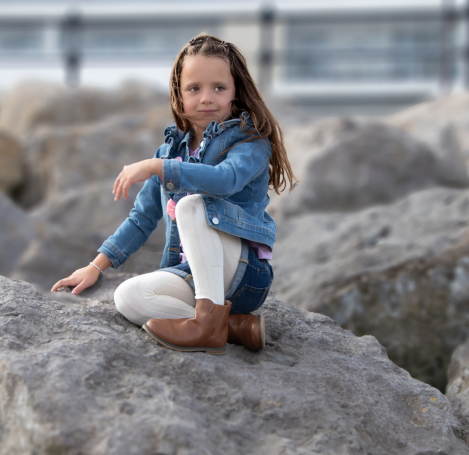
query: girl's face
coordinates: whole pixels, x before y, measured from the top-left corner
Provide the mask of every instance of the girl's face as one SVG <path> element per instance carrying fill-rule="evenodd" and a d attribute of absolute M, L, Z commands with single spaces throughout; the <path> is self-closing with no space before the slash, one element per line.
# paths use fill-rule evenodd
<path fill-rule="evenodd" d="M 235 84 L 230 69 L 229 64 L 223 59 L 219 57 L 211 57 L 197 55 L 186 57 L 183 64 L 180 82 L 184 113 L 190 115 L 189 120 L 195 129 L 203 132 L 212 121 L 220 122 L 229 117 L 231 110 L 231 102 L 235 97 Z"/>

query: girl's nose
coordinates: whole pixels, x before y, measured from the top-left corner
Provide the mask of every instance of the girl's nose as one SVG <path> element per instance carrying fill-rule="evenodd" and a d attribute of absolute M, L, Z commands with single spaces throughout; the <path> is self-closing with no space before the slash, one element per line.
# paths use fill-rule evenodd
<path fill-rule="evenodd" d="M 213 103 L 212 97 L 210 91 L 203 91 L 201 95 L 200 102 L 200 103 L 205 104 L 209 104 Z"/>

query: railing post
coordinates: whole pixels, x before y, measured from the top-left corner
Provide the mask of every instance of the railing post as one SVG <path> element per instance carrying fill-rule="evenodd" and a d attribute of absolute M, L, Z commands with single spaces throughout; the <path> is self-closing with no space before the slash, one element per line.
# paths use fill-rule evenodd
<path fill-rule="evenodd" d="M 80 71 L 82 60 L 82 21 L 78 12 L 70 12 L 64 19 L 61 25 L 62 53 L 65 69 L 65 77 L 67 85 L 71 87 L 78 87 L 80 80 Z"/>
<path fill-rule="evenodd" d="M 463 57 L 464 79 L 464 85 L 466 89 L 469 89 L 469 0 L 466 0 L 464 11 L 464 24 L 465 32 L 463 48 Z"/>
<path fill-rule="evenodd" d="M 453 0 L 442 0 L 441 9 L 441 24 L 440 45 L 439 68 L 439 76 L 440 92 L 445 93 L 449 92 L 453 86 L 454 78 L 454 43 L 453 36 L 456 14 Z"/>
<path fill-rule="evenodd" d="M 259 65 L 259 90 L 264 91 L 270 87 L 272 83 L 272 78 L 274 59 L 274 30 L 275 12 L 272 6 L 265 6 L 260 13 L 260 42 Z"/>

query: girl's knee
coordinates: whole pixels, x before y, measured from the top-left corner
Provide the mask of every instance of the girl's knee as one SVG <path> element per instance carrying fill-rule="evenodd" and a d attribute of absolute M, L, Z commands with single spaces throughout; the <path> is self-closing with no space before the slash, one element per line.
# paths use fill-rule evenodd
<path fill-rule="evenodd" d="M 126 310 L 129 305 L 131 301 L 132 291 L 131 292 L 132 283 L 129 282 L 132 280 L 127 280 L 120 284 L 115 291 L 114 296 L 114 302 L 117 309 L 121 314 L 125 315 L 127 312 Z"/>
<path fill-rule="evenodd" d="M 193 217 L 199 212 L 205 215 L 204 203 L 201 196 L 197 194 L 192 194 L 194 195 L 189 195 L 179 200 L 176 206 L 176 219 L 180 219 L 186 216 Z"/>
<path fill-rule="evenodd" d="M 114 294 L 114 300 L 116 308 L 121 315 L 134 324 L 141 326 L 148 319 L 142 313 L 141 309 L 138 304 L 138 298 L 136 286 L 136 283 L 132 278 L 122 283 L 116 290 Z"/>

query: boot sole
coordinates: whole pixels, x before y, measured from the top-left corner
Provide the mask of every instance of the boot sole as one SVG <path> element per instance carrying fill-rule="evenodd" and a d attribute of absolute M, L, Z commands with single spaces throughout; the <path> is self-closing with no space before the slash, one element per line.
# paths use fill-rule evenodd
<path fill-rule="evenodd" d="M 222 355 L 226 353 L 226 345 L 221 348 L 199 347 L 187 347 L 175 345 L 168 342 L 158 337 L 145 323 L 142 327 L 147 333 L 164 346 L 173 350 L 185 352 L 204 352 L 211 355 Z"/>
<path fill-rule="evenodd" d="M 264 350 L 265 348 L 265 322 L 264 315 L 262 314 L 260 315 L 259 316 L 259 326 L 260 346 L 260 350 Z"/>

